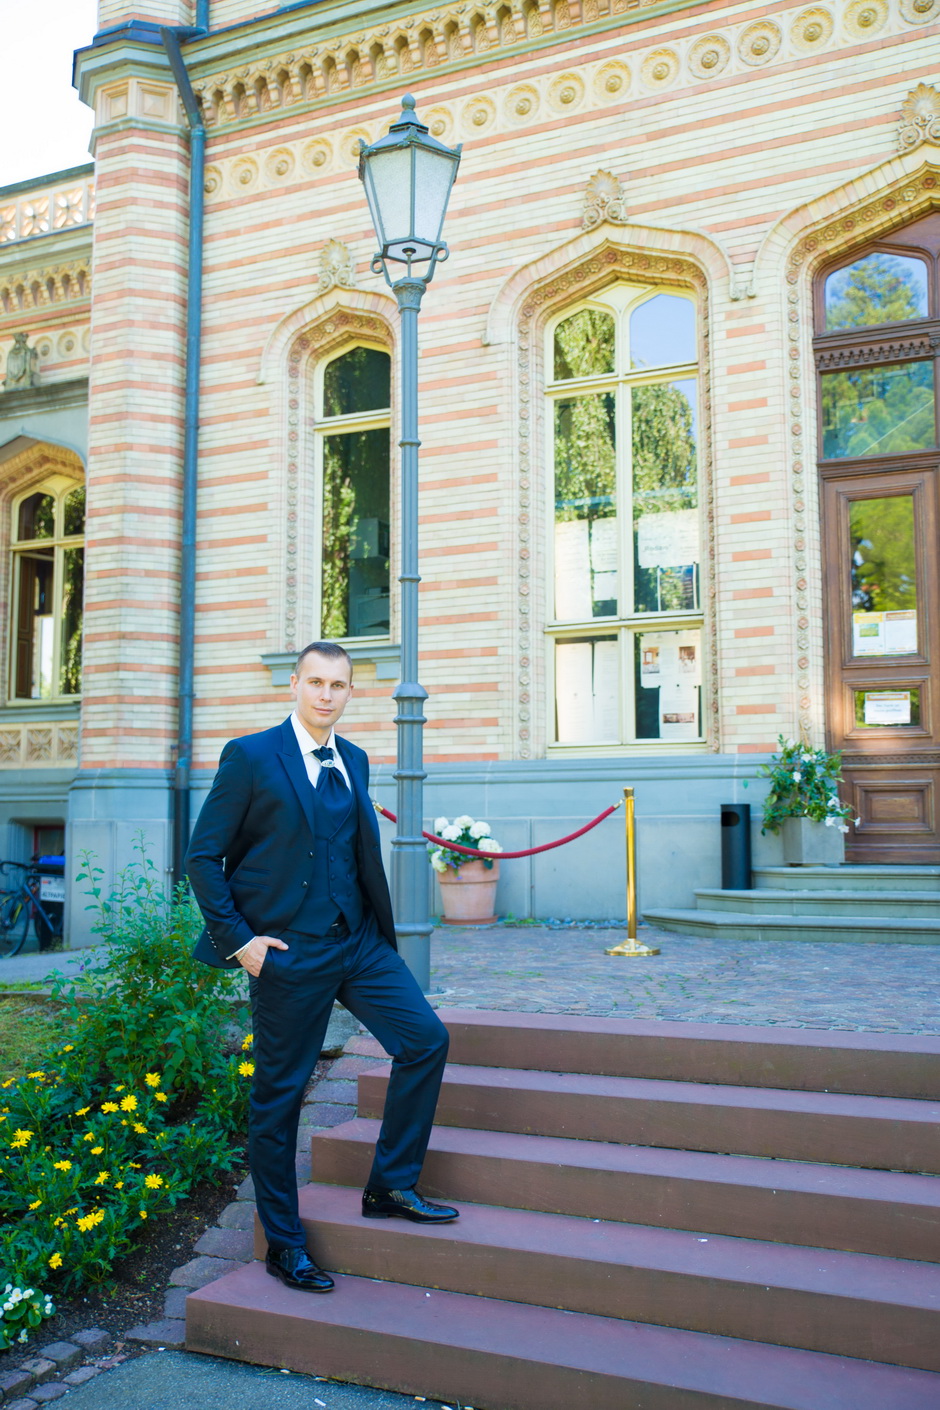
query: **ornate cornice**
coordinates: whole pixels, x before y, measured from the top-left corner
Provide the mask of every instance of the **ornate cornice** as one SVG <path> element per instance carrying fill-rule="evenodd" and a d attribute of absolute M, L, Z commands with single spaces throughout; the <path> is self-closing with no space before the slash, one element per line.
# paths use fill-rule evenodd
<path fill-rule="evenodd" d="M 94 213 L 94 171 L 82 168 L 61 175 L 59 180 L 38 181 L 36 185 L 27 190 L 0 191 L 0 247 L 22 241 L 88 224 L 92 221 Z"/>
<path fill-rule="evenodd" d="M 16 318 L 25 312 L 43 310 L 54 305 L 89 304 L 91 292 L 91 258 L 89 250 L 87 257 L 79 257 L 70 261 L 32 265 L 11 270 L 0 268 L 0 320 Z"/>
<path fill-rule="evenodd" d="M 816 347 L 816 368 L 821 371 L 873 363 L 886 363 L 934 356 L 940 344 L 940 332 L 933 331 L 911 336 L 880 340 L 871 338 L 870 329 L 867 338 L 836 348 Z"/>
<path fill-rule="evenodd" d="M 643 0 L 504 0 L 501 4 L 460 2 L 380 19 L 376 24 L 340 28 L 327 12 L 320 20 L 322 39 L 279 48 L 273 34 L 268 52 L 259 54 L 261 34 L 253 49 L 233 54 L 228 67 L 205 74 L 196 53 L 194 85 L 210 129 L 268 120 L 277 111 L 326 107 L 357 91 L 382 90 L 426 73 L 434 76 L 569 41 L 576 32 L 599 33 L 649 18 L 663 18 L 661 5 L 653 13 Z M 727 24 L 689 43 L 660 34 L 649 47 L 596 65 L 589 74 L 580 63 L 575 71 L 516 85 L 499 111 L 489 98 L 468 99 L 459 105 L 457 117 L 467 137 L 497 125 L 518 127 L 552 111 L 562 116 L 588 105 L 600 106 L 707 82 L 726 74 L 742 74 L 929 23 L 940 15 L 940 0 L 834 0 L 805 8 L 792 18 L 782 15 Z M 433 135 L 450 140 L 444 111 L 429 120 Z"/>

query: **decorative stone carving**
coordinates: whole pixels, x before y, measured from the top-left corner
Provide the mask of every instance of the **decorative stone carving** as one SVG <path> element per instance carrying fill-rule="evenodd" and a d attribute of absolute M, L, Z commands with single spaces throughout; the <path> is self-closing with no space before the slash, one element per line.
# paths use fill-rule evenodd
<path fill-rule="evenodd" d="M 631 74 L 627 65 L 619 61 L 611 61 L 600 68 L 594 77 L 593 88 L 596 100 L 601 103 L 607 103 L 619 100 L 627 96 L 630 88 Z"/>
<path fill-rule="evenodd" d="M 342 243 L 332 238 L 320 252 L 319 263 L 320 274 L 316 294 L 323 294 L 334 288 L 354 288 L 356 284 L 355 264 L 349 249 Z"/>
<path fill-rule="evenodd" d="M 37 377 L 39 353 L 37 349 L 28 347 L 28 332 L 15 332 L 14 337 L 14 344 L 7 355 L 6 374 L 4 381 L 4 388 L 9 391 L 28 389 L 37 385 Z"/>
<path fill-rule="evenodd" d="M 844 12 L 843 23 L 846 34 L 852 39 L 867 39 L 882 29 L 888 18 L 888 6 L 886 0 L 852 0 Z"/>
<path fill-rule="evenodd" d="M 554 79 L 549 83 L 548 94 L 549 103 L 555 111 L 563 113 L 572 111 L 581 104 L 584 96 L 584 82 L 580 74 L 576 72 L 567 72 Z"/>
<path fill-rule="evenodd" d="M 582 229 L 591 230 L 605 220 L 614 225 L 624 225 L 628 223 L 628 214 L 625 194 L 619 178 L 610 171 L 599 170 L 589 181 L 585 191 Z"/>
<path fill-rule="evenodd" d="M 904 19 L 912 24 L 923 24 L 936 19 L 940 9 L 940 0 L 901 0 L 901 12 Z"/>
<path fill-rule="evenodd" d="M 688 60 L 689 68 L 694 76 L 701 79 L 708 79 L 721 73 L 727 66 L 731 53 L 731 47 L 725 36 L 713 34 L 699 40 L 689 49 Z"/>
<path fill-rule="evenodd" d="M 673 85 L 679 75 L 680 65 L 678 55 L 671 49 L 666 48 L 655 50 L 644 59 L 641 65 L 642 78 L 647 87 L 654 89 L 664 89 Z"/>
<path fill-rule="evenodd" d="M 901 110 L 901 116 L 897 134 L 898 146 L 902 152 L 910 150 L 923 142 L 940 146 L 940 93 L 935 87 L 922 83 L 909 92 Z"/>
<path fill-rule="evenodd" d="M 779 27 L 771 21 L 761 21 L 747 27 L 740 36 L 738 43 L 738 53 L 743 62 L 753 66 L 769 63 L 775 56 L 780 47 L 781 35 Z"/>
<path fill-rule="evenodd" d="M 802 52 L 814 52 L 824 48 L 832 37 L 834 26 L 833 16 L 827 9 L 817 6 L 802 12 L 794 21 L 790 29 L 791 40 L 795 48 Z"/>

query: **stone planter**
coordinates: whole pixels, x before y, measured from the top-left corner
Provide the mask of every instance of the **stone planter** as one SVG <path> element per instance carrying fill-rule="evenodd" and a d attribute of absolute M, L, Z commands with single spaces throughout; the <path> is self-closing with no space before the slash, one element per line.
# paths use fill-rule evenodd
<path fill-rule="evenodd" d="M 782 826 L 783 858 L 784 864 L 798 866 L 837 866 L 843 864 L 845 850 L 844 835 L 839 828 L 804 817 L 800 818 L 790 817 L 783 820 Z"/>
<path fill-rule="evenodd" d="M 438 875 L 442 899 L 444 924 L 457 925 L 483 925 L 496 923 L 496 916 L 494 912 L 496 887 L 499 877 L 499 862 L 495 859 L 492 868 L 488 869 L 480 858 L 465 862 L 459 869 L 448 867 L 446 871 Z"/>

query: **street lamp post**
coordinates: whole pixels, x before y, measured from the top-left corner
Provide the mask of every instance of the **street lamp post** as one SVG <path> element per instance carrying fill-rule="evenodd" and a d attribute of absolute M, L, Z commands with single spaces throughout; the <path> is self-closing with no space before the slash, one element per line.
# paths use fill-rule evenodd
<path fill-rule="evenodd" d="M 423 295 L 438 263 L 449 255 L 442 237 L 443 220 L 462 151 L 439 144 L 417 118 L 414 98 L 409 94 L 403 97 L 401 116 L 385 136 L 370 146 L 360 142 L 359 168 L 380 248 L 372 260 L 373 272 L 382 272 L 398 303 L 401 325 L 401 587 L 401 680 L 393 695 L 397 703 L 397 833 L 393 842 L 392 885 L 399 951 L 425 991 L 430 986 L 430 959 L 427 856 L 423 836 L 423 705 L 428 693 L 418 682 L 418 449 L 418 315 Z M 402 274 L 390 272 L 389 263 L 405 266 Z"/>

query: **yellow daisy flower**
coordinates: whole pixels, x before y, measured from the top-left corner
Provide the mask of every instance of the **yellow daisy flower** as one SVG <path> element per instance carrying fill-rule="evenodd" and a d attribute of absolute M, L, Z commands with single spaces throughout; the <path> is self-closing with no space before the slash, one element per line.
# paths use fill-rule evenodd
<path fill-rule="evenodd" d="M 167 1094 L 161 1091 L 157 1091 L 155 1094 L 155 1099 L 160 1102 L 166 1102 L 168 1099 Z"/>
<path fill-rule="evenodd" d="M 133 1127 L 134 1131 L 139 1134 L 146 1134 L 147 1130 L 146 1126 L 138 1122 L 134 1122 Z"/>
<path fill-rule="evenodd" d="M 117 1104 L 113 1102 L 104 1102 L 101 1107 L 101 1111 L 104 1113 L 113 1113 L 118 1111 L 119 1109 Z"/>
<path fill-rule="evenodd" d="M 248 1077 L 253 1076 L 255 1068 L 253 1062 L 245 1061 L 240 1063 L 238 1069 L 240 1075 Z"/>
<path fill-rule="evenodd" d="M 70 1170 L 72 1167 L 72 1162 L 66 1159 L 54 1163 L 54 1168 L 59 1170 L 66 1171 Z"/>
<path fill-rule="evenodd" d="M 91 1110 L 90 1106 L 86 1106 L 76 1110 L 75 1115 L 82 1116 L 86 1114 Z"/>
<path fill-rule="evenodd" d="M 164 1182 L 161 1176 L 154 1174 L 150 1174 L 145 1177 L 145 1185 L 149 1188 L 156 1189 L 162 1186 Z"/>
<path fill-rule="evenodd" d="M 103 1153 L 104 1147 L 100 1145 L 91 1147 L 91 1154 L 97 1154 Z"/>
<path fill-rule="evenodd" d="M 136 1110 L 138 1105 L 136 1095 L 129 1094 L 121 1100 L 120 1106 L 123 1111 L 132 1111 Z"/>
<path fill-rule="evenodd" d="M 253 1034 L 247 1034 L 241 1045 L 243 1051 L 247 1051 L 252 1046 L 253 1040 Z"/>
<path fill-rule="evenodd" d="M 110 1172 L 106 1170 L 98 1172 L 94 1183 L 97 1185 L 101 1185 L 106 1183 L 110 1177 Z"/>
<path fill-rule="evenodd" d="M 152 1088 L 156 1088 L 160 1086 L 161 1078 L 159 1074 L 155 1073 L 146 1073 L 144 1081 L 145 1079 L 146 1084 Z"/>
<path fill-rule="evenodd" d="M 29 1204 L 28 1209 L 32 1211 L 40 1207 L 42 1203 L 42 1199 L 37 1199 Z"/>
<path fill-rule="evenodd" d="M 56 1252 L 48 1259 L 49 1266 L 53 1269 L 57 1269 L 62 1266 L 62 1257 L 60 1253 Z"/>

